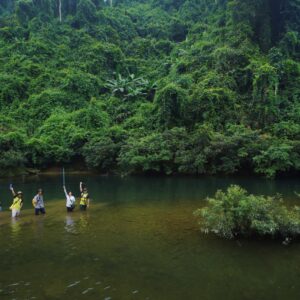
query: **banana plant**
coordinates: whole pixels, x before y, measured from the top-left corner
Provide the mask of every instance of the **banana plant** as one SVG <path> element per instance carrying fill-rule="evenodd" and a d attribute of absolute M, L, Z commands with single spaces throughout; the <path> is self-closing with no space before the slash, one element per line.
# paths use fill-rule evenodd
<path fill-rule="evenodd" d="M 141 77 L 135 77 L 135 75 L 134 74 L 130 74 L 127 78 L 124 77 L 120 74 L 118 74 L 116 78 L 116 79 L 107 80 L 107 84 L 106 85 L 110 90 L 112 94 L 120 97 L 124 100 L 135 98 L 139 96 L 145 96 L 147 91 L 148 91 L 150 86 L 149 81 Z"/>

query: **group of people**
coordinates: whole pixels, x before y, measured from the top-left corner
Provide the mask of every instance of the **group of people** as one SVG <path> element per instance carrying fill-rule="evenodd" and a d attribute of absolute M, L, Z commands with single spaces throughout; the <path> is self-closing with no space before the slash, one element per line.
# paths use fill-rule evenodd
<path fill-rule="evenodd" d="M 14 186 L 10 185 L 10 189 L 13 195 L 13 202 L 10 208 L 12 213 L 12 217 L 15 218 L 19 216 L 23 205 L 23 195 L 22 191 L 15 192 L 13 187 Z M 34 207 L 35 215 L 44 214 L 46 213 L 44 200 L 43 193 L 43 189 L 38 189 L 37 193 L 34 197 L 32 201 L 33 207 Z M 86 188 L 81 181 L 79 186 L 80 190 L 80 210 L 85 211 L 89 206 L 90 200 L 87 188 Z M 66 188 L 64 185 L 63 188 L 66 199 L 66 206 L 67 212 L 72 212 L 74 209 L 76 200 L 71 191 L 67 192 Z"/>

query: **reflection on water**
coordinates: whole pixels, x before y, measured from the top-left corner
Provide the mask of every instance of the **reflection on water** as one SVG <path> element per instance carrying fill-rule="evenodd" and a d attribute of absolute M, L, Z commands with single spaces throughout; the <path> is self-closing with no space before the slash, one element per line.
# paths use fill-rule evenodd
<path fill-rule="evenodd" d="M 35 216 L 35 217 L 31 225 L 33 230 L 35 234 L 35 239 L 37 240 L 41 238 L 44 234 L 45 233 L 44 230 L 45 216 L 43 215 L 39 216 Z"/>
<path fill-rule="evenodd" d="M 88 217 L 87 217 L 88 215 L 84 213 L 80 216 L 78 224 L 78 227 L 80 232 L 82 233 L 86 232 L 86 231 L 88 227 Z"/>
<path fill-rule="evenodd" d="M 76 233 L 75 224 L 74 220 L 71 215 L 72 214 L 67 214 L 65 220 L 65 228 L 66 232 L 72 233 Z"/>
<path fill-rule="evenodd" d="M 19 219 L 17 218 L 12 218 L 11 221 L 11 241 L 14 246 L 20 242 L 20 236 L 22 227 Z"/>
<path fill-rule="evenodd" d="M 28 195 L 37 186 L 44 186 L 47 211 L 46 216 L 34 216 L 32 208 L 29 204 L 18 220 L 11 220 L 9 212 L 2 212 L 0 216 L 0 299 L 76 299 L 150 299 L 161 300 L 202 299 L 206 300 L 259 299 L 285 299 L 298 300 L 300 292 L 299 280 L 300 276 L 300 244 L 294 243 L 287 248 L 275 241 L 224 241 L 211 236 L 201 235 L 192 213 L 202 203 L 201 199 L 210 194 L 217 188 L 228 185 L 229 180 L 214 179 L 210 180 L 181 179 L 127 179 L 90 177 L 86 179 L 91 195 L 95 200 L 87 213 L 77 210 L 68 214 L 65 209 L 65 202 L 60 191 L 54 189 L 60 178 L 52 177 L 39 182 L 24 180 L 24 189 Z M 299 182 L 286 182 L 282 185 L 275 182 L 266 185 L 267 191 L 271 193 L 279 191 L 291 202 L 297 201 L 289 189 L 300 190 Z M 264 187 L 260 181 L 244 181 L 242 185 L 250 187 L 253 192 L 262 193 Z M 79 178 L 67 178 L 71 187 L 75 191 Z"/>
<path fill-rule="evenodd" d="M 79 214 L 74 215 L 74 213 L 68 213 L 65 217 L 65 227 L 64 227 L 66 232 L 74 234 L 85 233 L 87 232 L 89 224 L 89 213 L 87 212 L 78 212 Z"/>
<path fill-rule="evenodd" d="M 86 232 L 88 228 L 89 223 L 88 218 L 89 220 L 89 214 L 88 212 L 85 212 L 81 213 L 78 224 L 79 231 L 82 233 Z"/>

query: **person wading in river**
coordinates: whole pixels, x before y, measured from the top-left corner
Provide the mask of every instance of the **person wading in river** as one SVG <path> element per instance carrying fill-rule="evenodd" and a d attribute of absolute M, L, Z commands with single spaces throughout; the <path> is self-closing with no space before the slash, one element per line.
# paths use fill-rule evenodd
<path fill-rule="evenodd" d="M 12 218 L 15 218 L 19 216 L 20 214 L 21 209 L 23 205 L 23 193 L 20 191 L 19 190 L 16 194 L 15 192 L 12 185 L 10 185 L 10 189 L 13 195 L 13 202 L 10 208 L 12 212 Z"/>
<path fill-rule="evenodd" d="M 39 215 L 39 213 L 44 214 L 46 213 L 45 210 L 43 195 L 43 191 L 42 189 L 38 189 L 38 191 L 37 195 L 35 195 L 32 201 L 32 203 L 35 209 L 35 215 Z"/>
<path fill-rule="evenodd" d="M 75 206 L 75 202 L 76 200 L 74 196 L 73 196 L 71 191 L 68 192 L 70 193 L 67 193 L 66 188 L 64 185 L 63 188 L 66 198 L 66 206 L 67 212 L 72 212 L 74 210 Z"/>
<path fill-rule="evenodd" d="M 81 181 L 80 184 L 80 190 L 81 194 L 80 203 L 80 209 L 81 211 L 85 211 L 89 205 L 90 200 L 89 199 L 89 195 L 86 187 L 83 187 L 83 183 Z"/>

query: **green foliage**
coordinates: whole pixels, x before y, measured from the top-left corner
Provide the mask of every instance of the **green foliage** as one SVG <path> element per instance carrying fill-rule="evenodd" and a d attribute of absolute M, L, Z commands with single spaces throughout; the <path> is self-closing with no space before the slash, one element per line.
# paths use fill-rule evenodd
<path fill-rule="evenodd" d="M 96 16 L 96 7 L 94 3 L 90 0 L 80 0 L 77 6 L 77 9 L 76 20 L 80 26 L 81 25 L 84 24 L 88 22 L 92 22 L 96 21 L 97 17 Z"/>
<path fill-rule="evenodd" d="M 0 101 L 1 105 L 8 105 L 12 103 L 15 99 L 23 99 L 27 96 L 25 79 L 15 76 L 10 75 L 6 73 L 0 73 L 0 79 L 2 86 L 0 92 Z"/>
<path fill-rule="evenodd" d="M 170 83 L 160 90 L 157 93 L 155 100 L 156 105 L 158 109 L 158 114 L 159 124 L 164 128 L 169 128 L 183 124 L 184 114 L 187 98 L 187 94 L 185 90 L 174 84 Z"/>
<path fill-rule="evenodd" d="M 25 142 L 26 137 L 24 133 L 18 132 L 12 132 L 12 131 L 0 135 L 0 150 L 1 154 L 0 163 L 0 168 L 3 170 L 7 169 L 11 169 L 23 167 L 26 162 L 26 152 L 27 150 Z"/>
<path fill-rule="evenodd" d="M 291 169 L 299 170 L 300 162 L 300 157 L 299 152 L 295 149 L 296 145 L 288 141 L 279 140 L 273 142 L 265 149 L 260 151 L 260 153 L 253 158 L 255 165 L 256 171 L 259 173 L 263 173 L 269 177 L 273 177 L 279 172 L 285 172 Z"/>
<path fill-rule="evenodd" d="M 59 110 L 53 112 L 51 115 L 38 130 L 34 137 L 27 142 L 32 149 L 32 158 L 33 162 L 38 164 L 42 163 L 47 165 L 49 161 L 56 162 L 68 162 L 79 150 L 84 144 L 86 136 L 86 131 L 76 125 L 75 121 L 72 114 L 65 113 L 64 111 Z"/>
<path fill-rule="evenodd" d="M 29 21 L 30 19 L 34 17 L 34 8 L 33 4 L 31 0 L 21 0 L 17 2 L 17 6 L 16 11 L 18 19 L 21 23 L 25 23 Z"/>
<path fill-rule="evenodd" d="M 0 174 L 4 174 L 3 170 L 4 171 L 8 171 L 8 174 L 13 173 L 14 170 L 24 167 L 27 162 L 26 154 L 28 150 L 26 143 L 26 135 L 24 131 L 18 127 L 18 125 L 14 119 L 4 116 L 0 120 L 0 151 L 1 155 L 0 160 L 0 170 L 3 172 Z"/>
<path fill-rule="evenodd" d="M 212 233 L 224 238 L 230 239 L 236 237 L 272 237 L 276 238 L 281 237 L 299 237 L 300 233 L 300 210 L 298 206 L 290 209 L 283 205 L 282 200 L 279 196 L 275 197 L 270 197 L 250 195 L 245 190 L 238 186 L 230 186 L 225 193 L 220 190 L 216 192 L 215 197 L 207 199 L 208 203 L 206 207 L 196 210 L 195 214 L 199 219 L 201 231 L 205 233 Z"/>
<path fill-rule="evenodd" d="M 83 155 L 88 167 L 93 168 L 99 169 L 100 172 L 107 171 L 111 171 L 115 167 L 117 154 L 118 154 L 118 147 L 110 137 L 104 137 L 91 139 L 88 143 L 85 144 L 83 151 Z"/>
<path fill-rule="evenodd" d="M 92 98 L 89 103 L 86 104 L 84 108 L 78 110 L 71 115 L 73 121 L 74 120 L 76 125 L 85 130 L 86 134 L 93 134 L 100 133 L 104 131 L 109 127 L 110 121 L 109 116 L 105 110 L 104 104 L 100 101 L 98 101 L 94 98 Z"/>
<path fill-rule="evenodd" d="M 46 120 L 57 107 L 63 107 L 67 108 L 71 107 L 75 107 L 79 108 L 80 104 L 77 99 L 72 99 L 70 94 L 58 89 L 46 89 L 38 95 L 32 94 L 27 101 L 21 104 L 19 108 L 18 113 L 20 118 L 24 118 L 28 120 L 28 128 L 33 129 L 38 127 L 36 122 L 40 122 Z"/>
<path fill-rule="evenodd" d="M 234 122 L 236 118 L 234 114 L 236 99 L 235 94 L 230 90 L 226 88 L 206 88 L 200 85 L 199 87 L 195 88 L 190 105 L 191 117 L 196 120 L 204 122 L 209 122 L 213 124 L 217 127 L 221 127 L 225 125 L 226 122 Z"/>
<path fill-rule="evenodd" d="M 153 171 L 158 172 L 170 173 L 171 171 L 167 165 L 171 165 L 172 159 L 172 153 L 169 148 L 169 146 L 161 134 L 153 133 L 151 135 L 138 139 L 133 137 L 128 139 L 127 143 L 122 147 L 120 155 L 119 162 L 121 167 L 126 173 L 143 172 L 149 172 Z"/>
<path fill-rule="evenodd" d="M 298 174 L 300 166 L 300 103 L 300 31 L 299 1 L 201 0 L 133 0 L 108 1 L 96 0 L 61 0 L 61 21 L 58 0 L 7 0 L 0 3 L 0 121 L 0 132 L 1 168 L 45 167 L 66 162 L 85 161 L 87 166 L 101 172 L 120 171 L 125 173 L 156 172 L 168 174 L 215 174 L 252 173 L 273 177 L 288 173 Z"/>
<path fill-rule="evenodd" d="M 88 167 L 95 169 L 101 172 L 110 172 L 116 170 L 117 166 L 117 158 L 124 139 L 125 132 L 119 127 L 115 126 L 104 132 L 99 136 L 95 136 L 90 139 L 84 146 L 82 152 Z"/>

